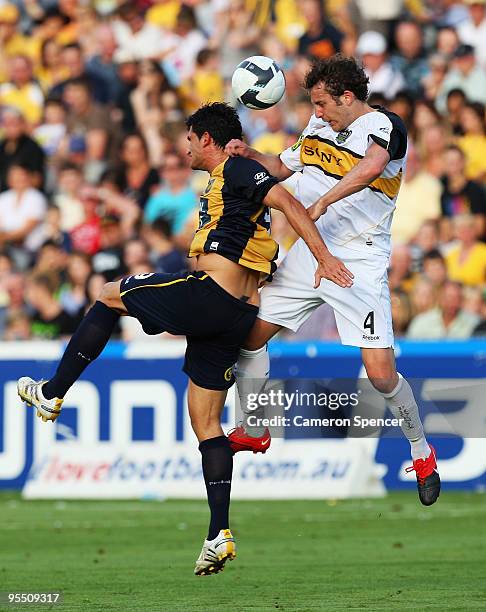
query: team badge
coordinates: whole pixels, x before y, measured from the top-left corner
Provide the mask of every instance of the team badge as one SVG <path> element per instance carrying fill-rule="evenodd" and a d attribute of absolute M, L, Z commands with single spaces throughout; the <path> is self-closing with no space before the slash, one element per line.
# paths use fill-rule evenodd
<path fill-rule="evenodd" d="M 340 132 L 339 132 L 336 138 L 336 143 L 340 144 L 344 143 L 349 137 L 352 133 L 352 131 L 350 130 L 344 130 Z"/>
<path fill-rule="evenodd" d="M 224 374 L 224 379 L 229 382 L 230 381 L 232 380 L 233 374 L 233 366 L 232 366 L 226 370 Z"/>

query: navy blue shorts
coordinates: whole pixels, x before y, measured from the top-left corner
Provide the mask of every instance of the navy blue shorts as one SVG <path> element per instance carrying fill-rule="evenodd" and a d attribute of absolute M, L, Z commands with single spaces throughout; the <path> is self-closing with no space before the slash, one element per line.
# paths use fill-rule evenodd
<path fill-rule="evenodd" d="M 148 273 L 125 277 L 120 283 L 120 295 L 129 315 L 138 319 L 146 333 L 150 335 L 158 334 L 165 331 L 175 335 L 183 335 L 187 337 L 187 347 L 185 357 L 184 370 L 195 384 L 206 389 L 219 390 L 229 389 L 234 381 L 233 367 L 238 358 L 239 351 L 255 322 L 258 312 L 258 307 L 239 300 L 228 293 L 209 276 L 204 272 L 189 272 L 174 274 Z"/>

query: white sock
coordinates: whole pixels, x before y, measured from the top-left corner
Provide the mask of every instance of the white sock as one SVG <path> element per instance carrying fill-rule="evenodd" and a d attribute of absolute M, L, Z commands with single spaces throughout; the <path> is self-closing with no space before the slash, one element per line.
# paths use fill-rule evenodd
<path fill-rule="evenodd" d="M 251 414 L 258 418 L 264 418 L 264 410 L 262 406 L 255 410 L 249 411 L 240 405 L 240 397 L 247 397 L 248 393 L 260 393 L 269 377 L 269 372 L 270 366 L 267 345 L 254 351 L 243 349 L 240 350 L 238 361 L 235 367 L 234 371 L 237 387 L 236 401 L 237 403 L 236 409 L 238 414 L 238 407 L 244 415 Z M 246 426 L 245 429 L 250 437 L 261 437 L 264 433 L 266 427 L 260 426 Z"/>
<path fill-rule="evenodd" d="M 399 381 L 394 390 L 390 393 L 380 393 L 386 399 L 387 404 L 395 418 L 402 419 L 401 429 L 409 441 L 411 446 L 411 452 L 413 460 L 421 458 L 424 459 L 428 457 L 431 451 L 429 446 L 426 440 L 416 401 L 409 383 L 399 374 Z"/>

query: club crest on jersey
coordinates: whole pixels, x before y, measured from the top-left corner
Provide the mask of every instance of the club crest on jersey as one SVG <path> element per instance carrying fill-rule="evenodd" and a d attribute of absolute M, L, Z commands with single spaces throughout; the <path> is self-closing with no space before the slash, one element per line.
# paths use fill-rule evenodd
<path fill-rule="evenodd" d="M 336 143 L 340 144 L 344 143 L 349 137 L 352 133 L 352 131 L 350 130 L 344 130 L 340 132 L 339 132 L 336 138 Z"/>

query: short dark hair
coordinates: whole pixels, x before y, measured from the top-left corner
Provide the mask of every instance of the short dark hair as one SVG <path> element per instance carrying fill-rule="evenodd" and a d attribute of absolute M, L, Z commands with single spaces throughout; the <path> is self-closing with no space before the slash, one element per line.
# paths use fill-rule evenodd
<path fill-rule="evenodd" d="M 242 127 L 236 110 L 232 107 L 225 103 L 217 102 L 213 102 L 205 105 L 201 107 L 186 120 L 187 129 L 192 128 L 193 132 L 200 138 L 206 132 L 211 136 L 218 147 L 224 148 L 229 141 L 233 139 L 242 139 Z"/>
<path fill-rule="evenodd" d="M 315 60 L 312 65 L 304 80 L 304 88 L 310 90 L 319 83 L 323 83 L 330 95 L 336 98 L 342 95 L 346 90 L 350 91 L 355 95 L 357 99 L 364 102 L 368 96 L 368 88 L 369 80 L 363 69 L 354 58 L 344 56 L 340 54 L 337 54 L 325 60 Z"/>
<path fill-rule="evenodd" d="M 172 230 L 170 221 L 165 217 L 161 216 L 156 218 L 150 227 L 156 234 L 162 235 L 166 238 L 172 238 Z"/>
<path fill-rule="evenodd" d="M 423 257 L 423 261 L 428 260 L 428 261 L 433 260 L 439 260 L 445 263 L 445 259 L 441 253 L 438 249 L 432 249 L 424 254 Z"/>

